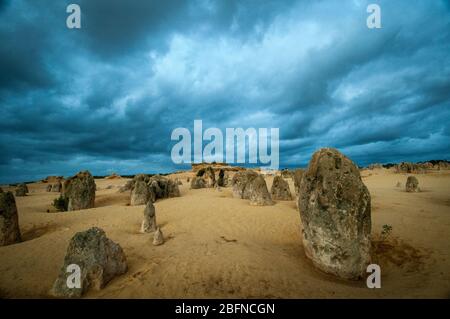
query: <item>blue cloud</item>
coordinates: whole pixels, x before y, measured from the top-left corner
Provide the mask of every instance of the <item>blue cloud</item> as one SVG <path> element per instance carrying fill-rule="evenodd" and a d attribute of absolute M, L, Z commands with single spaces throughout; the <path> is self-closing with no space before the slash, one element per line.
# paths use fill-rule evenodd
<path fill-rule="evenodd" d="M 377 1 L 382 9 L 382 29 L 370 30 L 366 27 L 368 1 L 218 1 L 122 1 L 116 0 L 78 1 L 82 10 L 82 30 L 70 30 L 65 27 L 65 8 L 71 1 L 17 1 L 0 2 L 0 103 L 2 111 L 0 127 L 0 183 L 36 179 L 52 174 L 69 175 L 81 169 L 89 169 L 99 175 L 114 171 L 124 174 L 173 170 L 183 168 L 172 163 L 170 156 L 172 130 L 178 127 L 192 128 L 194 119 L 202 119 L 205 127 L 280 127 L 280 166 L 304 166 L 317 147 L 336 146 L 362 166 L 372 162 L 415 161 L 450 157 L 450 9 L 448 1 L 418 1 L 412 5 L 407 1 Z"/>

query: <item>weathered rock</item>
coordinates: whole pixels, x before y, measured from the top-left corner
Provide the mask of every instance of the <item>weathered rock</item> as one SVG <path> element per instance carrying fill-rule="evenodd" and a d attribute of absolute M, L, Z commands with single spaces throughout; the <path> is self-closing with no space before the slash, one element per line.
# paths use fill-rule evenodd
<path fill-rule="evenodd" d="M 144 210 L 144 217 L 143 221 L 141 225 L 141 232 L 144 233 L 152 232 L 156 231 L 157 226 L 156 221 L 156 217 L 155 208 L 152 202 L 150 201 L 149 200 Z"/>
<path fill-rule="evenodd" d="M 128 180 L 124 186 L 120 187 L 119 192 L 121 193 L 132 190 L 132 189 L 134 185 L 134 180 L 129 180 L 129 182 Z"/>
<path fill-rule="evenodd" d="M 288 169 L 283 169 L 281 172 L 281 177 L 286 178 L 293 178 L 294 172 Z"/>
<path fill-rule="evenodd" d="M 260 174 L 253 179 L 249 182 L 247 184 L 245 188 L 244 193 L 248 193 L 248 198 L 250 201 L 250 205 L 259 206 L 266 206 L 274 204 L 271 197 L 264 179 Z"/>
<path fill-rule="evenodd" d="M 281 176 L 275 176 L 272 184 L 271 191 L 271 196 L 273 200 L 280 200 L 284 201 L 285 200 L 287 201 L 292 200 L 292 196 L 290 191 L 288 182 L 284 180 Z"/>
<path fill-rule="evenodd" d="M 192 178 L 191 183 L 190 185 L 191 189 L 197 189 L 204 188 L 206 187 L 206 183 L 204 179 L 201 177 L 196 176 Z"/>
<path fill-rule="evenodd" d="M 224 169 L 220 169 L 219 173 L 219 177 L 217 183 L 218 186 L 223 187 L 225 186 L 225 182 L 224 179 L 225 173 Z"/>
<path fill-rule="evenodd" d="M 294 172 L 293 177 L 294 183 L 295 193 L 298 197 L 299 193 L 299 190 L 301 181 L 304 171 L 305 170 L 300 169 L 296 169 Z"/>
<path fill-rule="evenodd" d="M 414 176 L 408 176 L 406 184 L 406 192 L 419 192 L 419 186 L 418 188 L 419 183 L 417 178 Z"/>
<path fill-rule="evenodd" d="M 86 231 L 76 233 L 72 238 L 69 244 L 62 268 L 59 275 L 54 284 L 52 290 L 53 295 L 59 297 L 80 297 L 88 290 L 92 288 L 98 290 L 102 289 L 110 280 L 119 275 L 124 274 L 127 270 L 127 264 L 126 257 L 121 247 L 108 238 L 103 230 L 99 228 L 94 227 Z M 71 273 L 68 269 L 68 265 L 76 265 L 80 267 L 81 274 L 80 279 L 81 288 L 69 288 L 67 283 L 72 281 L 68 277 Z"/>
<path fill-rule="evenodd" d="M 23 197 L 21 196 L 26 196 L 29 191 L 27 185 L 24 183 L 20 183 L 16 188 L 15 192 L 16 196 Z"/>
<path fill-rule="evenodd" d="M 136 181 L 135 185 L 131 193 L 130 204 L 131 205 L 133 206 L 138 205 L 144 205 L 148 203 L 151 198 L 151 195 L 148 187 L 146 183 L 142 180 L 137 180 L 139 181 Z"/>
<path fill-rule="evenodd" d="M 335 149 L 324 148 L 314 154 L 301 181 L 298 204 L 303 227 L 303 242 L 306 255 L 311 259 L 315 266 L 324 271 L 345 279 L 359 279 L 366 275 L 366 266 L 370 264 L 371 202 L 370 193 L 362 181 L 358 168 L 352 161 Z"/>
<path fill-rule="evenodd" d="M 156 231 L 155 232 L 153 241 L 153 245 L 158 246 L 163 244 L 164 242 L 164 237 L 162 232 L 159 227 L 158 227 Z"/>
<path fill-rule="evenodd" d="M 0 246 L 4 246 L 16 243 L 21 241 L 21 236 L 19 226 L 17 209 L 15 199 L 13 193 L 9 191 L 4 193 L 0 188 Z"/>
<path fill-rule="evenodd" d="M 46 187 L 46 191 L 49 192 L 53 191 L 52 190 L 52 184 L 48 184 Z"/>
<path fill-rule="evenodd" d="M 61 182 L 57 182 L 51 185 L 51 192 L 61 192 L 62 188 L 62 184 Z"/>
<path fill-rule="evenodd" d="M 233 177 L 231 182 L 233 195 L 234 197 L 244 199 L 249 199 L 249 193 L 245 190 L 248 183 L 254 179 L 258 176 L 258 173 L 257 173 L 253 171 L 241 171 L 236 173 Z"/>
<path fill-rule="evenodd" d="M 211 166 L 207 166 L 209 167 L 206 167 L 203 177 L 206 183 L 206 187 L 211 188 L 213 188 L 214 187 L 216 183 L 214 170 L 213 170 Z"/>
<path fill-rule="evenodd" d="M 178 185 L 178 184 L 176 181 L 168 180 L 167 185 L 167 197 L 171 198 L 174 197 L 180 197 L 180 191 Z"/>
<path fill-rule="evenodd" d="M 68 211 L 79 210 L 91 208 L 95 207 L 95 197 L 96 185 L 93 177 L 89 171 L 83 171 L 70 178 L 65 181 L 64 186 L 64 195 L 68 200 Z"/>

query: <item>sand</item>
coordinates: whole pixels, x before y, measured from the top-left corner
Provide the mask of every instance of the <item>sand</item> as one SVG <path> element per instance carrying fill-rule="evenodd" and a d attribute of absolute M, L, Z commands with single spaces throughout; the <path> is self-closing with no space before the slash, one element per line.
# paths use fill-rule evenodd
<path fill-rule="evenodd" d="M 121 245 L 127 257 L 129 269 L 126 274 L 114 279 L 101 291 L 88 291 L 84 298 L 450 298 L 450 171 L 417 175 L 422 193 L 405 193 L 404 188 L 407 175 L 395 174 L 385 168 L 361 172 L 372 197 L 372 230 L 375 241 L 384 224 L 393 226 L 391 237 L 386 242 L 377 242 L 373 260 L 380 264 L 382 272 L 382 289 L 367 289 L 365 281 L 355 282 L 338 280 L 315 269 L 304 254 L 301 239 L 301 220 L 294 201 L 279 202 L 269 207 L 252 207 L 248 201 L 232 198 L 231 188 L 190 190 L 185 178 L 192 173 L 172 175 L 182 179 L 181 197 L 162 200 L 155 202 L 157 221 L 167 241 L 161 246 L 152 246 L 153 235 L 139 233 L 144 206 L 129 206 L 129 193 L 118 193 L 118 189 L 127 179 L 97 179 L 96 207 L 88 210 L 59 213 L 49 205 L 58 194 L 45 192 L 45 183 L 29 183 L 30 196 L 16 198 L 24 242 L 0 248 L 0 298 L 48 298 L 50 289 L 60 270 L 69 240 L 77 232 L 96 226 L 103 228 L 108 237 Z M 266 177 L 269 188 L 273 178 Z M 289 179 L 290 188 L 294 191 L 293 182 Z M 402 184 L 401 188 L 395 187 L 399 180 Z"/>

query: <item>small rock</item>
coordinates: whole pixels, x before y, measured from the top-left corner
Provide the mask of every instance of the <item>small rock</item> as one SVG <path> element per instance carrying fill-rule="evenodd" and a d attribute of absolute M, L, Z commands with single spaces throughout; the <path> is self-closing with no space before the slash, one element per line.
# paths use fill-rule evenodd
<path fill-rule="evenodd" d="M 144 210 L 144 217 L 143 221 L 141 225 L 141 232 L 144 233 L 153 232 L 155 231 L 157 227 L 156 220 L 155 208 L 152 202 L 150 201 L 149 200 Z"/>
<path fill-rule="evenodd" d="M 158 246 L 163 244 L 164 243 L 164 239 L 163 234 L 159 227 L 158 227 L 154 235 L 153 244 L 153 245 Z"/>

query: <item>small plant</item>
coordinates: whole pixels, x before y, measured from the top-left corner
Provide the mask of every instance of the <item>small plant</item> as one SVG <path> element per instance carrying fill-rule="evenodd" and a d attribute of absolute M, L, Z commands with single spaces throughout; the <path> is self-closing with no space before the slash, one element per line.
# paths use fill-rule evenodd
<path fill-rule="evenodd" d="M 385 224 L 385 225 L 382 226 L 381 237 L 384 242 L 391 234 L 393 227 L 390 225 Z"/>
<path fill-rule="evenodd" d="M 67 211 L 68 209 L 68 198 L 67 198 L 64 196 L 60 195 L 59 197 L 54 199 L 53 204 L 54 207 L 59 211 Z"/>

